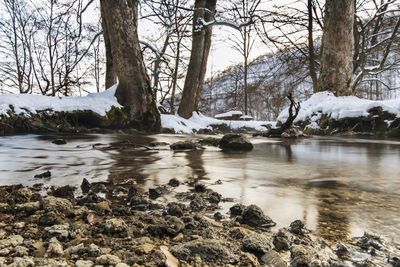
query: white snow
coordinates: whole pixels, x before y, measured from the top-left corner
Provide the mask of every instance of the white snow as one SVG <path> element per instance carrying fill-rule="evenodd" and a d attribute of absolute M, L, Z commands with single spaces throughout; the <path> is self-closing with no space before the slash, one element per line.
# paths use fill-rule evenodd
<path fill-rule="evenodd" d="M 192 133 L 201 129 L 212 129 L 210 125 L 221 125 L 226 124 L 230 128 L 236 130 L 245 127 L 253 129 L 257 131 L 266 131 L 267 129 L 265 126 L 269 124 L 274 127 L 276 123 L 267 121 L 248 121 L 220 120 L 205 116 L 196 112 L 194 112 L 191 118 L 187 119 L 182 118 L 177 115 L 161 115 L 161 123 L 163 128 L 167 128 L 172 129 L 177 133 Z"/>
<path fill-rule="evenodd" d="M 313 123 L 308 127 L 316 128 L 316 122 L 324 113 L 334 119 L 339 119 L 351 117 L 369 116 L 368 110 L 372 108 L 380 106 L 383 110 L 400 116 L 400 99 L 376 101 L 361 99 L 355 96 L 349 96 L 337 97 L 332 93 L 327 91 L 314 94 L 307 100 L 301 103 L 301 108 L 295 122 L 310 120 Z M 288 107 L 280 113 L 277 120 L 282 122 L 286 121 L 288 114 Z"/>
<path fill-rule="evenodd" d="M 215 115 L 214 117 L 217 118 L 222 118 L 231 117 L 236 115 L 240 116 L 244 114 L 240 111 L 229 111 L 227 112 Z"/>
<path fill-rule="evenodd" d="M 11 104 L 14 108 L 15 113 L 22 114 L 29 112 L 34 114 L 38 111 L 46 110 L 61 111 L 65 111 L 67 112 L 79 110 L 91 110 L 103 116 L 110 110 L 112 106 L 121 107 L 118 103 L 115 95 L 114 97 L 117 85 L 114 86 L 103 92 L 90 94 L 83 97 L 69 96 L 71 97 L 57 97 L 37 95 L 27 94 L 0 94 L 0 114 L 5 114 L 10 108 Z"/>

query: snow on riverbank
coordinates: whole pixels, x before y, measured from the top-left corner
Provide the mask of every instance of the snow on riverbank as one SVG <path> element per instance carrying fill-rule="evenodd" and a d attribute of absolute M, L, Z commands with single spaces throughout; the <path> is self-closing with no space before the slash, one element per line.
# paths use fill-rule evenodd
<path fill-rule="evenodd" d="M 79 110 L 91 110 L 103 116 L 114 106 L 120 107 L 115 96 L 115 91 L 117 87 L 114 86 L 104 92 L 92 94 L 82 97 L 54 97 L 38 95 L 22 94 L 0 94 L 0 114 L 7 115 L 11 105 L 16 114 L 23 114 L 28 112 L 34 114 L 40 111 L 49 110 L 59 112 L 63 111 L 68 112 Z M 268 129 L 264 125 L 270 124 L 274 127 L 275 122 L 257 121 L 236 121 L 220 120 L 205 116 L 201 114 L 193 113 L 193 116 L 188 120 L 175 115 L 161 115 L 161 119 L 162 127 L 170 129 L 177 133 L 192 133 L 202 129 L 211 129 L 211 125 L 226 125 L 231 129 L 236 130 L 244 127 L 253 129 L 257 131 L 264 131 Z"/>
<path fill-rule="evenodd" d="M 341 119 L 351 117 L 365 117 L 369 115 L 368 110 L 375 107 L 382 107 L 383 110 L 393 114 L 400 115 L 400 99 L 377 101 L 363 99 L 353 96 L 336 97 L 332 92 L 321 92 L 313 95 L 307 100 L 301 103 L 301 108 L 295 122 L 310 120 L 312 122 L 318 120 L 321 116 L 323 114 L 327 115 L 334 119 Z M 284 122 L 288 116 L 288 107 L 279 114 L 278 121 Z"/>
<path fill-rule="evenodd" d="M 212 129 L 210 125 L 225 125 L 233 130 L 237 130 L 241 128 L 249 128 L 253 129 L 257 131 L 265 131 L 268 129 L 264 126 L 269 124 L 273 127 L 275 126 L 275 122 L 261 121 L 240 121 L 220 120 L 205 116 L 201 114 L 194 112 L 191 118 L 187 119 L 182 118 L 176 115 L 161 115 L 161 123 L 163 128 L 173 129 L 177 133 L 192 133 L 201 129 Z"/>
<path fill-rule="evenodd" d="M 16 114 L 26 113 L 28 111 L 33 114 L 37 114 L 37 111 L 50 110 L 61 112 L 62 111 L 69 112 L 79 110 L 91 110 L 105 117 L 106 112 L 110 110 L 112 106 L 120 107 L 115 96 L 114 97 L 117 86 L 116 85 L 103 92 L 90 94 L 86 96 L 82 97 L 71 96 L 67 97 L 56 97 L 27 94 L 0 94 L 0 114 L 5 114 L 10 109 L 10 105 L 12 105 Z"/>

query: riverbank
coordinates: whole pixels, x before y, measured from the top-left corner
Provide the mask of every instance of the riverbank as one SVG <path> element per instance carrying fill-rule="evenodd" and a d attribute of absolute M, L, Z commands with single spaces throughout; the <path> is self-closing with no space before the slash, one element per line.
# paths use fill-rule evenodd
<path fill-rule="evenodd" d="M 240 204 L 233 204 L 228 214 L 221 212 L 220 205 L 227 201 L 232 202 L 200 183 L 190 182 L 182 183 L 176 179 L 172 179 L 166 184 L 151 188 L 146 192 L 142 192 L 131 180 L 120 185 L 107 182 L 91 183 L 84 179 L 79 189 L 67 186 L 57 188 L 44 186 L 40 184 L 28 187 L 18 185 L 0 187 L 0 266 L 92 266 L 96 265 L 111 266 L 319 266 L 399 266 L 399 249 L 383 242 L 379 237 L 366 234 L 362 237 L 352 239 L 345 243 L 335 244 L 314 236 L 298 219 L 285 228 L 274 230 L 275 222 L 254 205 L 245 206 Z M 168 197 L 169 201 L 160 201 L 160 197 Z"/>

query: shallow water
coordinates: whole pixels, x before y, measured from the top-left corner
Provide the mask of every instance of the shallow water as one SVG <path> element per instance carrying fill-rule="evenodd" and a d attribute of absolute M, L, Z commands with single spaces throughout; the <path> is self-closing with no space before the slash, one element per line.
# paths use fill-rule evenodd
<path fill-rule="evenodd" d="M 301 219 L 319 235 L 334 241 L 360 235 L 365 231 L 376 233 L 395 243 L 400 243 L 396 239 L 400 234 L 400 142 L 392 141 L 336 138 L 316 138 L 293 141 L 268 140 L 263 138 L 252 138 L 256 148 L 248 153 L 224 153 L 215 148 L 208 148 L 202 151 L 180 152 L 170 151 L 168 147 L 162 147 L 155 150 L 129 146 L 114 150 L 99 150 L 92 147 L 96 143 L 108 144 L 115 142 L 128 141 L 134 144 L 145 145 L 153 141 L 171 142 L 196 137 L 166 135 L 144 136 L 116 135 L 92 135 L 67 138 L 68 145 L 58 146 L 51 143 L 51 137 L 27 135 L 23 136 L 0 137 L 0 184 L 26 184 L 45 183 L 51 185 L 79 185 L 84 177 L 94 181 L 110 180 L 117 182 L 133 179 L 145 189 L 165 182 L 174 177 L 182 181 L 195 179 L 202 180 L 215 190 L 244 204 L 256 203 L 274 220 L 278 223 L 278 227 L 287 226 L 295 219 Z M 45 180 L 32 177 L 47 170 L 52 171 L 52 178 Z M 233 203 L 224 203 L 225 210 Z M 215 184 L 216 180 L 221 180 L 223 184 Z"/>

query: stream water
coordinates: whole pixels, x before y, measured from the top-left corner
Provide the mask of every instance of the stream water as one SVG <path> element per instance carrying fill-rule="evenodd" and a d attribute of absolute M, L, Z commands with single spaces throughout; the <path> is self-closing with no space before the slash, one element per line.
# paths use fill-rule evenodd
<path fill-rule="evenodd" d="M 172 178 L 176 178 L 183 182 L 190 179 L 199 179 L 226 197 L 231 197 L 244 204 L 257 204 L 277 223 L 278 227 L 287 226 L 295 219 L 302 219 L 310 229 L 315 230 L 316 234 L 334 241 L 360 235 L 367 231 L 381 235 L 389 241 L 399 244 L 400 226 L 400 142 L 395 141 L 334 138 L 315 138 L 292 141 L 270 140 L 262 138 L 251 138 L 255 147 L 253 151 L 246 153 L 225 153 L 216 148 L 209 148 L 199 151 L 173 152 L 167 146 L 151 150 L 141 147 L 128 147 L 116 149 L 93 149 L 93 144 L 99 143 L 106 144 L 125 141 L 135 144 L 146 145 L 153 141 L 172 143 L 180 140 L 197 138 L 192 136 L 161 135 L 146 136 L 116 135 L 87 135 L 68 137 L 66 145 L 58 146 L 51 143 L 51 137 L 31 135 L 0 137 L 0 184 L 26 184 L 45 183 L 51 185 L 79 185 L 84 177 L 92 181 L 110 180 L 118 183 L 131 178 L 145 189 L 160 184 L 165 184 Z M 32 177 L 47 170 L 52 171 L 52 178 L 45 180 Z M 233 203 L 224 203 L 222 208 L 226 211 Z M 216 183 L 220 179 L 222 183 Z"/>

